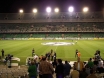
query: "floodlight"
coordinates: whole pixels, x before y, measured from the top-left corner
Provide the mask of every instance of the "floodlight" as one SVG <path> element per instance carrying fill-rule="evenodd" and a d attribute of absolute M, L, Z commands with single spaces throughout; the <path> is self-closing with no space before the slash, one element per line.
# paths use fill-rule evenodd
<path fill-rule="evenodd" d="M 46 10 L 49 14 L 51 12 L 51 8 L 49 7 L 47 7 Z"/>
<path fill-rule="evenodd" d="M 33 13 L 37 13 L 37 9 L 33 9 Z"/>
<path fill-rule="evenodd" d="M 72 6 L 68 8 L 68 10 L 69 12 L 73 12 L 74 10 L 74 6 L 73 8 Z"/>
<path fill-rule="evenodd" d="M 23 10 L 21 9 L 18 11 L 21 13 L 23 13 Z"/>
<path fill-rule="evenodd" d="M 84 7 L 83 10 L 83 12 L 87 12 L 89 10 L 88 7 Z"/>
<path fill-rule="evenodd" d="M 59 10 L 58 8 L 54 8 L 56 9 L 54 10 L 56 13 L 60 11 Z"/>

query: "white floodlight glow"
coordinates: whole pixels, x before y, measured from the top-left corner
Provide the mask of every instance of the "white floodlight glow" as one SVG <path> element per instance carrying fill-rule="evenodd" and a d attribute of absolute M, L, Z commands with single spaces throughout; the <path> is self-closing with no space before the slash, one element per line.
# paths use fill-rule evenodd
<path fill-rule="evenodd" d="M 33 13 L 37 13 L 37 9 L 33 9 Z"/>
<path fill-rule="evenodd" d="M 49 14 L 51 12 L 51 8 L 49 7 L 47 7 L 46 10 Z"/>
<path fill-rule="evenodd" d="M 59 12 L 59 9 L 57 8 L 56 7 L 54 11 L 56 12 Z"/>
<path fill-rule="evenodd" d="M 89 10 L 88 7 L 84 7 L 83 10 L 83 12 L 87 12 Z"/>
<path fill-rule="evenodd" d="M 74 6 L 73 8 L 72 6 L 68 8 L 68 10 L 69 12 L 73 12 L 74 10 Z"/>
<path fill-rule="evenodd" d="M 20 9 L 19 12 L 22 13 L 23 13 L 23 9 Z"/>

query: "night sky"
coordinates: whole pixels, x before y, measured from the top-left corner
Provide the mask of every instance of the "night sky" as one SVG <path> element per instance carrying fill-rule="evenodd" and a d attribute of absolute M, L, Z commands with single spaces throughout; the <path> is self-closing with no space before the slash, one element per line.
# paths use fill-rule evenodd
<path fill-rule="evenodd" d="M 39 12 L 43 12 L 47 11 L 45 10 L 47 6 L 49 6 L 54 9 L 56 7 L 58 7 L 59 8 L 61 12 L 68 12 L 68 7 L 70 6 L 74 6 L 75 10 L 75 12 L 81 12 L 83 7 L 86 6 L 88 6 L 90 11 L 94 12 L 99 11 L 103 11 L 104 7 L 104 0 L 0 0 L 0 13 L 18 13 L 20 8 L 21 8 L 23 9 L 25 13 L 31 13 L 33 8 L 37 8 Z"/>

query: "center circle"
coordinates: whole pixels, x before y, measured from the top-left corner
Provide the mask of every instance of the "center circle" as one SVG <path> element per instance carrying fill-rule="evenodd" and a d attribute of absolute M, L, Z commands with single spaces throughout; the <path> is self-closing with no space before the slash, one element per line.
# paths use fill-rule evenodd
<path fill-rule="evenodd" d="M 65 46 L 70 45 L 74 45 L 76 43 L 70 42 L 45 42 L 40 44 L 44 45 L 55 46 Z"/>

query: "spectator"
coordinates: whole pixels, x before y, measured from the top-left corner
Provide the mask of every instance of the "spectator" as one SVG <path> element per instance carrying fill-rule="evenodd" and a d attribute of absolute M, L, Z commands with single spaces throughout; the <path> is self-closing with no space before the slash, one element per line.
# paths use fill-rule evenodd
<path fill-rule="evenodd" d="M 5 56 L 4 62 L 5 66 L 8 60 L 8 57 L 5 55 Z"/>
<path fill-rule="evenodd" d="M 39 55 L 39 60 L 42 61 L 42 59 L 43 55 L 41 55 L 40 57 Z"/>
<path fill-rule="evenodd" d="M 27 62 L 30 67 L 31 64 L 31 59 L 29 57 Z"/>
<path fill-rule="evenodd" d="M 64 66 L 61 59 L 58 59 L 57 64 L 55 71 L 56 75 L 56 78 L 64 78 Z"/>
<path fill-rule="evenodd" d="M 55 61 L 56 59 L 56 52 L 54 52 L 54 57 L 53 55 Z"/>
<path fill-rule="evenodd" d="M 51 53 L 49 51 L 48 54 L 48 62 L 50 59 Z"/>
<path fill-rule="evenodd" d="M 83 67 L 84 69 L 84 64 L 81 60 L 80 62 L 80 58 L 77 58 L 77 62 L 75 63 L 75 67 L 78 71 L 82 71 Z"/>
<path fill-rule="evenodd" d="M 86 69 L 84 67 L 83 69 L 80 73 L 80 78 L 85 78 L 89 75 L 86 73 Z"/>
<path fill-rule="evenodd" d="M 85 78 L 97 78 L 97 76 L 95 75 L 93 70 L 90 70 L 90 75 L 89 75 Z"/>
<path fill-rule="evenodd" d="M 54 54 L 53 50 L 50 55 L 51 55 L 51 61 L 53 61 Z"/>
<path fill-rule="evenodd" d="M 75 69 L 77 68 L 74 68 L 70 75 L 71 77 L 72 78 L 79 78 L 79 72 Z"/>
<path fill-rule="evenodd" d="M 4 56 L 4 50 L 3 49 L 1 50 L 2 56 L 3 58 Z"/>
<path fill-rule="evenodd" d="M 9 59 L 8 58 L 7 63 L 8 68 L 11 68 L 11 60 Z"/>
<path fill-rule="evenodd" d="M 36 55 L 34 55 L 34 59 L 37 59 L 39 57 Z"/>
<path fill-rule="evenodd" d="M 32 54 L 32 58 L 35 54 L 35 51 L 33 47 Z"/>
<path fill-rule="evenodd" d="M 86 64 L 86 68 L 85 66 L 86 70 L 85 71 L 89 76 L 90 72 L 90 69 Z"/>
<path fill-rule="evenodd" d="M 48 53 L 45 54 L 46 58 L 48 57 Z"/>
<path fill-rule="evenodd" d="M 66 61 L 65 60 L 64 69 L 64 74 L 65 78 L 67 76 L 69 76 L 71 68 L 71 65 Z"/>
<path fill-rule="evenodd" d="M 77 54 L 80 59 L 80 57 L 81 55 L 80 50 Z"/>
<path fill-rule="evenodd" d="M 98 69 L 99 73 L 102 73 L 103 71 L 103 64 L 101 60 L 99 60 L 98 65 Z"/>
<path fill-rule="evenodd" d="M 95 55 L 95 58 L 97 58 L 98 52 L 96 51 L 94 55 Z"/>
<path fill-rule="evenodd" d="M 93 69 L 96 73 L 97 72 L 98 62 L 99 61 L 95 58 L 93 62 L 94 64 Z"/>
<path fill-rule="evenodd" d="M 94 61 L 93 60 L 94 64 L 95 65 L 97 66 L 98 65 L 98 61 L 96 57 Z"/>
<path fill-rule="evenodd" d="M 31 64 L 28 69 L 29 75 L 30 78 L 37 78 L 37 70 L 36 65 L 33 64 L 35 64 L 34 61 L 31 61 Z"/>
<path fill-rule="evenodd" d="M 88 65 L 89 68 L 93 68 L 94 64 L 92 61 L 92 58 L 90 58 L 87 65 Z"/>
<path fill-rule="evenodd" d="M 56 68 L 57 64 L 57 59 L 53 59 L 55 60 L 52 62 L 53 67 Z"/>
<path fill-rule="evenodd" d="M 99 55 L 100 57 L 100 50 L 97 51 Z"/>
<path fill-rule="evenodd" d="M 39 74 L 41 74 L 42 78 L 53 78 L 52 75 L 54 72 L 54 70 L 52 66 L 49 62 L 46 61 L 46 57 L 44 56 L 43 55 L 42 60 L 39 65 Z"/>
<path fill-rule="evenodd" d="M 75 57 L 78 57 L 78 50 L 76 49 L 75 53 Z"/>

